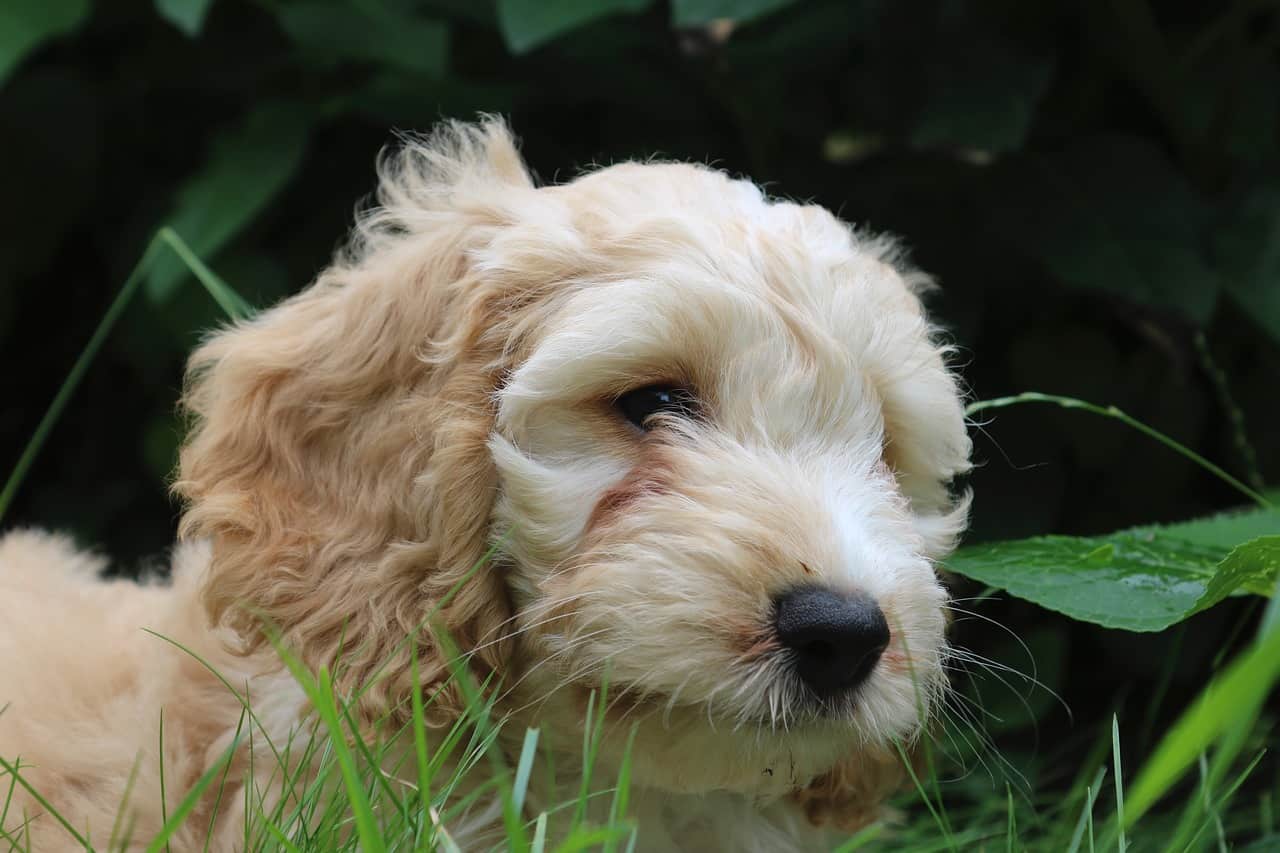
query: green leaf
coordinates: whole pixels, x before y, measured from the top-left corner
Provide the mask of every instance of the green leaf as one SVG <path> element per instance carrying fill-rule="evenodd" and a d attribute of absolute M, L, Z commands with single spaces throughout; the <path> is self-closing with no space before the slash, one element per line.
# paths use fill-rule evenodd
<path fill-rule="evenodd" d="M 947 564 L 950 570 L 1074 618 L 1108 627 L 1134 631 L 1159 631 L 1211 606 L 1239 589 L 1270 595 L 1280 568 L 1280 535 L 1256 538 L 1229 551 L 1138 529 L 1100 537 L 1050 536 L 973 546 L 959 550 Z"/>
<path fill-rule="evenodd" d="M 200 32 L 212 0 L 154 0 L 157 12 L 186 35 L 193 38 L 197 36 Z"/>
<path fill-rule="evenodd" d="M 174 208 L 167 221 L 170 227 L 186 241 L 196 256 L 208 260 L 252 221 L 290 180 L 300 164 L 306 141 L 309 119 L 305 110 L 294 104 L 267 103 L 250 113 L 243 122 L 214 141 L 208 162 L 179 191 Z M 147 280 L 147 294 L 153 302 L 165 302 L 189 272 L 177 257 L 166 254 L 157 260 Z"/>
<path fill-rule="evenodd" d="M 383 4 L 339 4 L 315 0 L 306 0 L 281 6 L 276 14 L 282 28 L 305 53 L 325 64 L 344 60 L 368 62 L 436 77 L 442 77 L 447 66 L 448 28 L 439 21 L 417 17 L 409 11 Z"/>
<path fill-rule="evenodd" d="M 1280 533 L 1280 495 L 1271 493 L 1264 496 L 1278 505 L 1269 509 L 1253 508 L 1226 512 L 1188 521 L 1167 525 L 1153 525 L 1136 528 L 1134 532 L 1157 537 L 1166 537 L 1204 546 L 1229 550 L 1237 544 L 1248 540 Z"/>
<path fill-rule="evenodd" d="M 705 24 L 718 19 L 727 19 L 742 23 L 756 19 L 789 5 L 796 0 L 673 0 L 672 7 L 673 25 L 677 27 L 693 27 Z"/>
<path fill-rule="evenodd" d="M 558 36 L 592 21 L 619 13 L 637 13 L 647 8 L 653 0 L 498 0 L 498 21 L 506 43 L 513 53 L 523 53 Z"/>
<path fill-rule="evenodd" d="M 46 40 L 70 33 L 85 21 L 90 10 L 90 0 L 5 0 L 0 6 L 0 84 L 5 80 L 25 56 Z"/>
<path fill-rule="evenodd" d="M 1222 281 L 1209 256 L 1209 208 L 1154 144 L 1132 137 L 1094 137 L 1055 154 L 1012 158 L 998 166 L 991 185 L 994 194 L 987 203 L 1001 238 L 1036 260 L 1064 286 L 1110 294 L 1163 311 L 1173 310 L 1199 325 L 1207 322 L 1216 305 Z"/>

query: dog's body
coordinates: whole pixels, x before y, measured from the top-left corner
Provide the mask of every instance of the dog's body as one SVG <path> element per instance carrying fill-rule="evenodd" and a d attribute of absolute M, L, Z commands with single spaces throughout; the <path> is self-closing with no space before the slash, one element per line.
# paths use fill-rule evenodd
<path fill-rule="evenodd" d="M 281 741 L 312 724 L 304 696 L 260 630 L 265 620 L 308 666 L 330 665 L 361 726 L 404 724 L 415 679 L 432 694 L 427 723 L 447 727 L 464 706 L 439 641 L 422 627 L 434 614 L 480 675 L 491 675 L 511 758 L 525 725 L 537 725 L 564 781 L 575 780 L 591 691 L 610 685 L 597 772 L 616 772 L 629 739 L 641 846 L 651 849 L 813 849 L 830 832 L 865 825 L 898 780 L 896 741 L 918 736 L 942 690 L 944 597 L 931 563 L 950 548 L 965 518 L 946 485 L 968 462 L 960 398 L 915 295 L 922 278 L 898 266 L 887 243 L 860 238 L 821 209 L 767 201 L 753 185 L 695 166 L 620 164 L 558 187 L 534 188 L 501 125 L 452 126 L 385 165 L 378 210 L 361 221 L 351 249 L 302 294 L 209 340 L 193 358 L 185 405 L 196 421 L 182 452 L 177 488 L 188 504 L 169 585 L 95 581 L 100 564 L 46 534 L 16 533 L 0 542 L 0 740 L 3 756 L 75 827 L 104 845 L 119 814 L 134 838 L 151 838 L 189 789 L 241 737 L 216 800 L 202 798 L 174 845 L 194 849 L 212 828 L 213 850 L 244 846 L 245 811 L 280 797 L 279 768 L 247 748 L 250 733 Z M 28 823 L 34 850 L 57 849 L 72 837 L 19 788 L 7 824 Z M 526 808 L 534 813 L 566 794 L 539 774 Z M 464 828 L 476 845 L 494 827 L 493 815 L 477 805 Z"/>

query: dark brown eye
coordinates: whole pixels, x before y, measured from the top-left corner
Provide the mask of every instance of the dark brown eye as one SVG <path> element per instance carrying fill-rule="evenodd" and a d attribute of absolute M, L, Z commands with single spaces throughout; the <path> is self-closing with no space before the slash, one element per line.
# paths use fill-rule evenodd
<path fill-rule="evenodd" d="M 615 400 L 615 407 L 630 423 L 643 430 L 651 429 L 650 419 L 655 415 L 668 414 L 684 417 L 693 417 L 696 413 L 696 399 L 688 389 L 668 384 L 654 384 L 629 391 Z"/>

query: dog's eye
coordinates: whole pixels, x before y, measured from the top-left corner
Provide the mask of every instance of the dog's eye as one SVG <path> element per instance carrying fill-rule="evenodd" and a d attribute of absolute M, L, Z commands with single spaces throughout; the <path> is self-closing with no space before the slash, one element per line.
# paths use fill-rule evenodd
<path fill-rule="evenodd" d="M 615 401 L 616 408 L 627 420 L 638 428 L 646 430 L 651 427 L 650 420 L 654 415 L 669 414 L 686 417 L 693 417 L 696 413 L 696 401 L 694 396 L 688 389 L 667 384 L 656 384 L 635 389 L 622 395 Z"/>

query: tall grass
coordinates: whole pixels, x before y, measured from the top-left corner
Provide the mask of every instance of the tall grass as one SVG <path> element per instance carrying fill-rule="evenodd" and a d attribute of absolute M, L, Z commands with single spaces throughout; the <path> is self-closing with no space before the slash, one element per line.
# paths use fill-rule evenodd
<path fill-rule="evenodd" d="M 605 775 L 592 769 L 604 727 L 605 692 L 592 695 L 583 738 L 583 770 L 578 783 L 565 785 L 564 799 L 534 808 L 528 791 L 539 759 L 540 731 L 531 728 L 502 741 L 521 744 L 509 757 L 497 744 L 507 722 L 496 716 L 490 690 L 473 682 L 463 690 L 469 699 L 461 717 L 447 730 L 428 729 L 424 719 L 434 697 L 414 692 L 409 722 L 400 730 L 375 738 L 354 723 L 353 698 L 336 691 L 328 669 L 310 670 L 284 648 L 277 650 L 315 708 L 315 721 L 283 744 L 271 744 L 247 704 L 242 708 L 233 742 L 182 797 L 154 838 L 134 839 L 125 810 L 107 840 L 90 837 L 57 812 L 24 777 L 21 760 L 0 759 L 0 791 L 8 791 L 0 808 L 0 843 L 25 851 L 23 819 L 8 812 L 16 786 L 27 789 L 65 830 L 68 844 L 88 850 L 164 850 L 201 801 L 243 798 L 246 806 L 239 847 L 249 851 L 509 850 L 530 853 L 633 849 L 645 832 L 629 814 L 630 762 L 625 758 L 618 773 Z M 925 777 L 912 776 L 914 786 L 894 803 L 899 819 L 875 824 L 832 847 L 849 852 L 878 844 L 913 853 L 949 850 L 1172 850 L 1227 849 L 1226 838 L 1252 834 L 1277 840 L 1257 800 L 1233 809 L 1230 805 L 1261 758 L 1255 751 L 1241 767 L 1234 760 L 1234 743 L 1212 748 L 1219 735 L 1250 715 L 1280 666 L 1280 632 L 1271 632 L 1216 678 L 1146 760 L 1133 785 L 1128 784 L 1117 717 L 1106 728 L 1106 751 L 1081 769 L 1089 781 L 1066 792 L 1023 790 L 993 774 L 980 780 L 987 793 L 953 798 L 945 794 L 960 767 L 946 757 Z M 225 791 L 228 767 L 236 751 L 254 743 L 253 760 L 270 768 L 268 786 Z M 1187 762 L 1200 764 L 1201 776 L 1168 804 L 1164 814 L 1145 822 L 1161 796 L 1177 783 Z M 494 831 L 479 848 L 462 831 L 487 811 Z M 468 681 L 459 656 L 455 679 Z M 1108 774 L 1113 797 L 1101 797 Z M 1221 769 L 1236 766 L 1229 779 Z"/>

